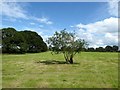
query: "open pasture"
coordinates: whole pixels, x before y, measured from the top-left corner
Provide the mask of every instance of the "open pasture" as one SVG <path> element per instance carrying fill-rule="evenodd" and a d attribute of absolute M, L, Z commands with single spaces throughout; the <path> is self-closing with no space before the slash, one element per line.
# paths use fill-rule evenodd
<path fill-rule="evenodd" d="M 45 53 L 25 54 L 3 54 L 2 57 L 2 80 L 3 78 L 2 84 L 3 88 L 117 88 L 118 86 L 118 53 L 100 52 L 84 52 L 77 54 L 76 55 L 74 58 L 74 64 L 66 64 L 64 59 L 63 54 L 53 54 L 53 55 L 49 52 L 43 52 Z"/>

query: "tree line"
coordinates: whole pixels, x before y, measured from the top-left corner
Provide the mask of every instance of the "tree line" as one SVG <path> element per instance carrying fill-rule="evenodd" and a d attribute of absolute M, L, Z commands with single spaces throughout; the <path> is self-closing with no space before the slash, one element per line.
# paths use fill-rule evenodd
<path fill-rule="evenodd" d="M 73 51 L 77 52 L 81 51 L 90 52 L 118 52 L 119 47 L 115 45 L 113 46 L 106 46 L 104 49 L 103 47 L 93 48 L 94 47 L 89 48 L 81 47 L 85 45 L 85 42 L 79 39 L 80 40 L 74 41 L 75 39 L 74 40 L 75 36 L 74 33 L 68 33 L 68 32 L 64 30 L 59 33 L 57 32 L 56 31 L 53 37 L 49 38 L 48 39 L 49 42 L 47 42 L 49 45 L 49 47 L 47 47 L 47 44 L 43 41 L 42 37 L 35 32 L 33 31 L 27 31 L 29 30 L 21 31 L 17 31 L 16 29 L 12 28 L 2 28 L 4 29 L 0 29 L 1 32 L 2 30 L 2 34 L 0 34 L 2 38 L 1 39 L 0 41 L 1 45 L 0 43 L 1 48 L 0 49 L 2 49 L 2 53 L 35 53 L 44 52 L 48 50 L 48 48 L 52 51 L 53 50 L 58 52 L 62 50 L 63 50 L 63 51 L 66 57 L 66 49 L 70 54 L 71 50 L 73 53 Z M 71 57 L 73 54 L 72 52 Z"/>
<path fill-rule="evenodd" d="M 83 51 L 90 52 L 118 52 L 119 51 L 119 47 L 115 45 L 111 46 L 107 45 L 104 49 L 104 47 L 93 48 L 93 47 L 88 48 L 84 48 Z"/>
<path fill-rule="evenodd" d="M 26 31 L 28 30 L 22 31 L 17 31 L 13 28 L 5 28 L 1 29 L 2 31 L 2 42 L 1 46 L 2 50 L 2 53 L 34 53 L 47 51 L 47 46 L 45 42 L 43 41 L 42 37 L 35 32 L 31 31 Z"/>

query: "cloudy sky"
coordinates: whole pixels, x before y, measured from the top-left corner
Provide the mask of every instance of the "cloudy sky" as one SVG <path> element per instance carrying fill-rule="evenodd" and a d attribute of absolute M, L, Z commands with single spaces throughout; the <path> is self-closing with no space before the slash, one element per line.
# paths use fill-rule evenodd
<path fill-rule="evenodd" d="M 108 2 L 61 2 L 13 2 L 4 2 L 0 3 L 2 7 L 2 11 L 0 11 L 2 18 L 2 26 L 0 26 L 0 28 L 13 27 L 17 30 L 19 31 L 24 30 L 28 30 L 35 31 L 40 35 L 43 37 L 44 41 L 49 37 L 53 35 L 55 31 L 59 31 L 64 29 L 65 27 L 69 33 L 75 30 L 76 33 L 78 38 L 84 39 L 89 43 L 89 47 L 96 47 L 110 45 L 118 45 L 118 0 L 111 0 Z"/>

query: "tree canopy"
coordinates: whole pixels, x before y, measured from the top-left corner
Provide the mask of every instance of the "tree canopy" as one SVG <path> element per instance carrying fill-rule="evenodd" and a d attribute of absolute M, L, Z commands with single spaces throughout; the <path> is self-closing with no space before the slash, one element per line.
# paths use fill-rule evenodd
<path fill-rule="evenodd" d="M 95 48 L 91 47 L 84 50 L 84 51 L 91 52 L 119 52 L 119 47 L 115 45 L 111 46 L 107 45 L 106 47 L 99 47 Z"/>
<path fill-rule="evenodd" d="M 31 53 L 31 52 L 33 53 L 38 52 L 42 52 L 47 50 L 47 46 L 45 42 L 43 41 L 42 37 L 37 34 L 36 32 L 30 31 L 17 31 L 13 28 L 3 28 L 2 31 L 2 46 L 1 44 L 2 48 L 2 52 L 5 53 L 27 53 L 25 52 Z"/>
<path fill-rule="evenodd" d="M 48 38 L 47 43 L 48 41 L 49 47 L 49 49 L 54 52 L 58 54 L 59 53 L 63 53 L 64 55 L 64 57 L 67 63 L 71 63 L 72 65 L 73 61 L 73 58 L 75 54 L 81 52 L 79 51 L 83 51 L 81 50 L 88 44 L 84 41 L 86 40 L 78 39 L 77 40 L 75 33 L 71 33 L 67 32 L 65 29 L 59 32 L 56 31 L 54 35 L 52 37 Z"/>

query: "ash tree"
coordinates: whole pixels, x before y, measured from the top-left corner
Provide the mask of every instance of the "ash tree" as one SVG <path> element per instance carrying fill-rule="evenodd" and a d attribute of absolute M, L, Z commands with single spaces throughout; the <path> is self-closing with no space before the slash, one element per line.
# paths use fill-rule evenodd
<path fill-rule="evenodd" d="M 77 52 L 78 53 L 81 52 L 83 48 L 85 48 L 87 46 L 87 42 L 86 44 L 85 40 L 79 39 L 78 40 L 75 33 L 70 33 L 65 30 L 65 29 L 59 32 L 56 31 L 54 35 L 52 37 L 48 38 L 47 42 L 49 46 L 49 49 L 53 52 L 57 54 L 62 53 L 64 54 L 64 59 L 65 57 L 66 63 L 74 64 L 73 63 L 73 58 Z"/>

